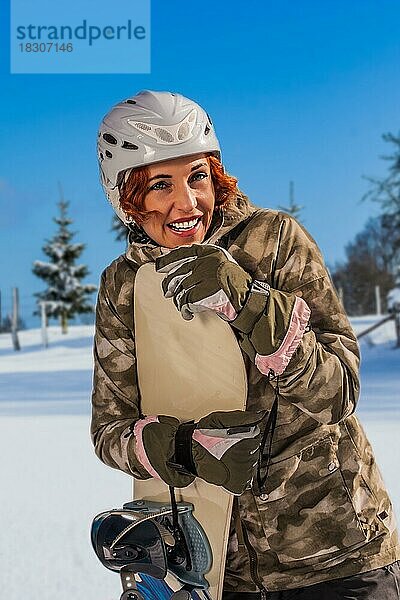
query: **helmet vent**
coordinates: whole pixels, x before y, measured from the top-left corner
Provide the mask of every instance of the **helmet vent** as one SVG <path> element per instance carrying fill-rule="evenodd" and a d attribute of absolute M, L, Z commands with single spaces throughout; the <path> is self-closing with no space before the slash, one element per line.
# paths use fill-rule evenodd
<path fill-rule="evenodd" d="M 156 134 L 163 142 L 167 142 L 171 143 L 175 141 L 173 136 L 170 132 L 163 128 L 158 127 L 154 129 Z"/>
<path fill-rule="evenodd" d="M 112 153 L 108 150 L 106 150 L 105 155 L 106 153 L 106 157 L 111 158 L 112 158 Z"/>
<path fill-rule="evenodd" d="M 179 140 L 183 140 L 187 138 L 190 132 L 190 129 L 188 123 L 185 122 L 180 125 L 180 126 L 177 133 L 177 136 Z"/>
<path fill-rule="evenodd" d="M 102 152 L 100 152 L 99 155 L 101 160 L 104 160 L 104 156 Z"/>
<path fill-rule="evenodd" d="M 204 135 L 208 135 L 210 131 L 210 127 L 207 125 L 205 126 Z"/>
<path fill-rule="evenodd" d="M 150 137 L 156 140 L 160 144 L 179 144 L 187 141 L 195 137 L 194 131 L 196 126 L 198 112 L 196 108 L 193 108 L 189 114 L 177 124 L 160 126 L 155 124 L 135 121 L 128 118 L 127 121 L 131 126 L 140 131 L 145 133 Z"/>
<path fill-rule="evenodd" d="M 103 135 L 103 139 L 110 144 L 115 145 L 117 145 L 117 140 L 114 136 L 109 133 L 104 133 Z"/>
<path fill-rule="evenodd" d="M 124 141 L 122 145 L 122 148 L 132 150 L 138 150 L 139 148 L 138 146 L 127 141 Z"/>
<path fill-rule="evenodd" d="M 144 123 L 136 122 L 135 125 L 138 129 L 145 131 L 151 131 L 151 126 Z"/>
<path fill-rule="evenodd" d="M 133 104 L 133 105 L 137 103 L 136 102 L 135 100 L 128 99 L 127 98 L 126 103 Z"/>

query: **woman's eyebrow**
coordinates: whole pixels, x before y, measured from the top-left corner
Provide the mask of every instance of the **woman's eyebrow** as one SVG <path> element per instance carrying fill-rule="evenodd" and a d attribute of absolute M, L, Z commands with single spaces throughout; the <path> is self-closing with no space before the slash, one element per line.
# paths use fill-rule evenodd
<path fill-rule="evenodd" d="M 197 169 L 201 167 L 207 166 L 207 163 L 200 163 L 196 165 L 191 168 L 191 172 L 192 172 Z"/>
<path fill-rule="evenodd" d="M 158 174 L 152 177 L 148 180 L 149 182 L 155 179 L 160 178 L 172 178 L 172 176 L 167 174 Z M 197 169 L 201 167 L 204 167 L 208 164 L 206 163 L 201 163 L 192 167 L 190 172 L 192 172 Z"/>
<path fill-rule="evenodd" d="M 171 175 L 163 174 L 160 174 L 156 175 L 152 177 L 148 180 L 149 182 L 157 178 L 172 178 L 172 176 Z"/>

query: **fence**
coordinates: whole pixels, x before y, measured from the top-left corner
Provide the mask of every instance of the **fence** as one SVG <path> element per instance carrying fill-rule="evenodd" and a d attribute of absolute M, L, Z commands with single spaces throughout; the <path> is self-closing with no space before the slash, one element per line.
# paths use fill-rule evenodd
<path fill-rule="evenodd" d="M 6 296 L 0 292 L 0 333 L 11 333 L 14 350 L 20 350 L 20 344 L 18 331 L 28 328 L 41 327 L 43 344 L 46 348 L 48 344 L 47 330 L 48 322 L 48 318 L 46 314 L 46 302 L 37 302 L 32 295 L 20 295 L 18 287 L 13 287 L 10 295 Z M 93 324 L 95 308 L 93 305 L 93 312 L 83 314 L 68 320 L 70 325 L 79 324 Z M 36 316 L 32 313 L 37 312 Z"/>

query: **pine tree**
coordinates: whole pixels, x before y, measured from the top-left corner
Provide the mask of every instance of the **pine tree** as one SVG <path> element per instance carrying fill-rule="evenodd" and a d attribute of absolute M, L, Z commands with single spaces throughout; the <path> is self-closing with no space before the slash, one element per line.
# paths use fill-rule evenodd
<path fill-rule="evenodd" d="M 348 313 L 353 316 L 357 316 L 374 313 L 376 309 L 375 302 L 375 286 L 380 286 L 383 312 L 387 309 L 386 297 L 388 292 L 394 285 L 393 266 L 394 253 L 390 238 L 388 238 L 385 215 L 369 219 L 361 232 L 356 235 L 354 241 L 347 244 L 345 249 L 346 257 L 346 262 L 336 264 L 332 272 L 332 278 L 337 289 L 343 289 L 344 305 Z"/>
<path fill-rule="evenodd" d="M 79 258 L 86 245 L 81 243 L 75 244 L 70 242 L 75 234 L 68 229 L 73 222 L 67 215 L 68 202 L 61 200 L 58 204 L 60 215 L 52 220 L 58 225 L 58 230 L 52 239 L 47 240 L 42 249 L 45 255 L 49 257 L 50 262 L 34 261 L 33 270 L 34 274 L 45 281 L 48 285 L 47 290 L 34 294 L 38 299 L 38 306 L 42 301 L 46 301 L 46 313 L 47 317 L 59 319 L 63 333 L 67 333 L 68 320 L 79 314 L 92 312 L 93 308 L 88 296 L 96 290 L 96 286 L 89 284 L 82 284 L 81 280 L 89 274 L 87 266 L 82 264 L 76 266 L 75 261 Z M 34 313 L 40 315 L 40 308 Z"/>
<path fill-rule="evenodd" d="M 397 259 L 396 268 L 399 264 L 400 258 L 400 134 L 396 135 L 389 133 L 382 135 L 383 140 L 394 146 L 392 154 L 381 157 L 390 163 L 387 176 L 382 178 L 366 177 L 370 184 L 370 188 L 362 199 L 368 199 L 378 203 L 381 207 L 386 220 L 387 235 L 390 237 L 393 249 L 397 255 Z"/>
<path fill-rule="evenodd" d="M 297 220 L 300 221 L 300 214 L 304 207 L 304 206 L 296 203 L 294 199 L 294 183 L 290 180 L 289 195 L 289 206 L 285 207 L 286 206 L 278 206 L 278 209 L 283 211 L 292 216 Z"/>

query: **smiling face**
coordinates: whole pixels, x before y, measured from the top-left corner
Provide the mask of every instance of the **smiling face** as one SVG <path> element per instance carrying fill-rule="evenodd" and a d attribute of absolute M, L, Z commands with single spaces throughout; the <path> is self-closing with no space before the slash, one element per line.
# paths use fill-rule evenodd
<path fill-rule="evenodd" d="M 193 243 L 201 243 L 204 239 L 211 222 L 215 204 L 214 188 L 211 176 L 209 162 L 204 154 L 199 154 L 194 156 L 184 157 L 147 166 L 148 178 L 147 191 L 144 201 L 143 207 L 148 214 L 146 219 L 141 225 L 148 236 L 161 246 L 172 248 Z"/>

